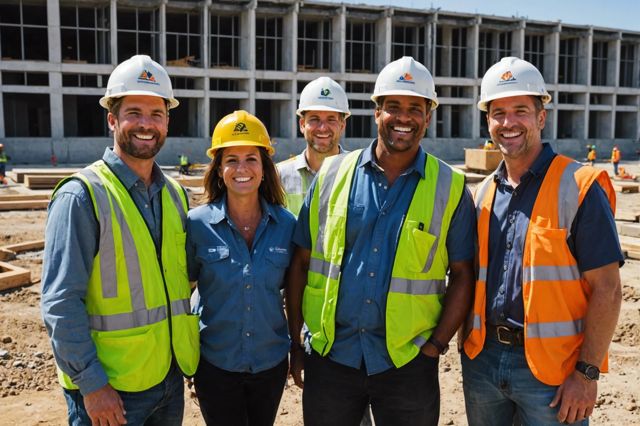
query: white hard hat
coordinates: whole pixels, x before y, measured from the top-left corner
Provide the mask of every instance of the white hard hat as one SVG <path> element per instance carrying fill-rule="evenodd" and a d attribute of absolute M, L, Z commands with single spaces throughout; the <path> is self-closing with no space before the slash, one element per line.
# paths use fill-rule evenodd
<path fill-rule="evenodd" d="M 146 55 L 135 55 L 117 66 L 110 75 L 107 86 L 105 96 L 100 99 L 99 103 L 104 109 L 109 109 L 109 99 L 113 98 L 117 98 L 129 95 L 142 95 L 160 97 L 169 101 L 169 109 L 177 107 L 180 103 L 174 98 L 171 81 L 165 69 L 159 64 Z"/>
<path fill-rule="evenodd" d="M 486 72 L 482 80 L 481 87 L 480 100 L 477 105 L 480 110 L 487 111 L 487 103 L 496 99 L 508 97 L 528 95 L 539 96 L 544 104 L 551 102 L 551 96 L 547 91 L 543 77 L 538 69 L 530 63 L 516 57 L 504 57 L 500 61 L 489 68 Z"/>
<path fill-rule="evenodd" d="M 405 56 L 386 65 L 377 77 L 373 94 L 370 99 L 377 104 L 377 98 L 383 96 L 397 95 L 408 96 L 415 96 L 425 98 L 431 100 L 431 110 L 435 110 L 439 103 L 437 99 L 433 77 L 426 67 L 409 56 Z"/>
<path fill-rule="evenodd" d="M 299 104 L 296 114 L 301 117 L 305 111 L 331 111 L 345 114 L 345 118 L 351 115 L 346 94 L 343 88 L 335 81 L 328 77 L 324 76 L 316 79 L 308 83 L 301 92 Z"/>

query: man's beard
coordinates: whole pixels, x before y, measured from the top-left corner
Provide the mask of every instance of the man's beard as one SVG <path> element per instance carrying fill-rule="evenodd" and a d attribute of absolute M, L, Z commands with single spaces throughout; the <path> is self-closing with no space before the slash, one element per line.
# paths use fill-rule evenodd
<path fill-rule="evenodd" d="M 155 144 L 150 146 L 148 145 L 137 146 L 132 140 L 133 134 L 138 132 L 134 130 L 126 133 L 120 130 L 116 131 L 116 141 L 122 151 L 132 157 L 140 159 L 150 159 L 155 157 L 161 149 L 165 142 L 166 136 L 161 136 L 159 132 L 155 131 L 151 131 L 139 132 L 140 133 L 152 133 L 156 140 Z"/>

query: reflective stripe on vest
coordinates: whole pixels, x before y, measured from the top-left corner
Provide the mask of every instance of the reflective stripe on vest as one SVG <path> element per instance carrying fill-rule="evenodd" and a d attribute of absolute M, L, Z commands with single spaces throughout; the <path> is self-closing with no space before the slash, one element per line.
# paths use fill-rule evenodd
<path fill-rule="evenodd" d="M 546 174 L 534 205 L 524 244 L 523 265 L 523 301 L 525 308 L 525 349 L 527 362 L 533 374 L 542 382 L 551 385 L 559 385 L 573 370 L 582 343 L 589 288 L 588 283 L 581 277 L 576 260 L 570 252 L 567 242 L 572 224 L 585 195 L 594 182 L 600 184 L 609 198 L 612 210 L 615 210 L 615 196 L 609 178 L 601 171 L 584 166 L 558 154 L 553 160 Z M 465 351 L 472 360 L 482 350 L 485 336 L 485 307 L 488 258 L 488 239 L 490 215 L 497 184 L 491 177 L 482 183 L 475 198 L 478 215 L 479 267 L 471 325 L 472 329 L 464 344 Z M 606 372 L 606 358 L 601 369 Z"/>
<path fill-rule="evenodd" d="M 451 219 L 464 189 L 464 177 L 433 156 L 428 156 L 425 166 L 425 178 L 420 179 L 403 223 L 395 255 L 387 302 L 386 340 L 389 354 L 397 368 L 412 360 L 430 335 L 438 320 L 446 287 L 445 280 L 448 265 L 444 264 L 446 257 L 445 237 Z M 346 230 L 348 200 L 352 180 L 361 151 L 356 151 L 327 159 L 319 172 L 310 210 L 310 234 L 312 238 L 312 249 L 309 268 L 308 282 L 303 299 L 304 318 L 311 332 L 313 348 L 322 355 L 327 355 L 333 343 L 335 328 L 334 322 Z M 428 239 L 429 245 L 421 245 L 422 239 L 415 240 L 418 236 Z M 418 255 L 414 253 L 416 246 L 423 249 Z M 428 225 L 428 230 L 423 230 L 418 224 Z M 413 260 L 407 260 L 407 252 L 413 256 Z M 414 312 L 415 316 L 406 318 L 410 312 Z"/>

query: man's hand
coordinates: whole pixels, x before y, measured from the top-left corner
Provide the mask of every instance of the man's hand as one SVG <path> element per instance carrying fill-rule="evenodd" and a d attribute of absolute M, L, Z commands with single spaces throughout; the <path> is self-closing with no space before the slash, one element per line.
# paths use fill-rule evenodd
<path fill-rule="evenodd" d="M 439 358 L 440 354 L 438 350 L 434 345 L 429 342 L 427 342 L 421 347 L 420 351 L 425 355 L 432 358 Z"/>
<path fill-rule="evenodd" d="M 557 417 L 559 422 L 568 424 L 583 420 L 592 414 L 596 400 L 597 394 L 597 381 L 589 381 L 578 372 L 574 371 L 563 383 L 558 389 L 553 400 L 549 406 L 554 409 L 560 402 L 560 408 Z"/>
<path fill-rule="evenodd" d="M 108 384 L 97 390 L 84 396 L 84 404 L 87 412 L 92 421 L 93 426 L 113 426 L 126 424 L 124 405 L 118 393 Z"/>
<path fill-rule="evenodd" d="M 302 378 L 302 371 L 304 368 L 304 351 L 300 348 L 295 347 L 291 349 L 290 356 L 289 373 L 292 377 L 296 386 L 303 389 L 304 385 Z"/>

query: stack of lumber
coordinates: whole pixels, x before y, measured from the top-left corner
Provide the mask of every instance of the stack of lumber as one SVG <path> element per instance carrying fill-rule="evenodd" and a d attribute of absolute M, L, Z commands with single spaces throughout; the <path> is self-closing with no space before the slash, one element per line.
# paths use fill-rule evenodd
<path fill-rule="evenodd" d="M 16 195 L 11 194 L 9 195 L 0 195 L 0 211 L 19 210 L 46 209 L 49 203 L 49 195 L 45 194 L 29 195 L 16 194 Z"/>
<path fill-rule="evenodd" d="M 613 181 L 612 183 L 615 190 L 622 193 L 638 193 L 640 189 L 640 184 L 631 182 L 629 182 Z"/>
<path fill-rule="evenodd" d="M 640 213 L 633 211 L 623 211 L 616 212 L 616 225 L 622 250 L 627 258 L 640 260 Z"/>
<path fill-rule="evenodd" d="M 177 178 L 176 177 L 176 181 L 185 187 L 202 187 L 203 185 L 203 176 L 188 176 L 184 175 Z"/>
<path fill-rule="evenodd" d="M 0 261 L 0 291 L 29 284 L 31 283 L 31 272 L 27 269 L 22 268 L 2 261 Z M 0 247 L 0 260 L 10 260 L 15 259 L 17 253 L 36 250 L 42 250 L 44 247 L 44 240 L 38 240 Z"/>
<path fill-rule="evenodd" d="M 488 174 L 494 171 L 498 166 L 502 158 L 502 153 L 498 150 L 472 149 L 465 149 L 465 166 L 468 171 L 476 171 L 483 174 Z"/>
<path fill-rule="evenodd" d="M 7 176 L 9 177 L 17 183 L 25 183 L 25 175 L 54 176 L 68 177 L 81 169 L 75 168 L 13 168 L 11 171 L 7 172 Z"/>

